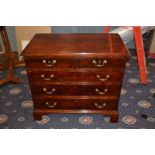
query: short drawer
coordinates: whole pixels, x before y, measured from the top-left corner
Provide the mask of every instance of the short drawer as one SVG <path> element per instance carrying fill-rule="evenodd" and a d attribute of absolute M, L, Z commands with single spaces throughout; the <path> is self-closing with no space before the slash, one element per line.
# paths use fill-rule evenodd
<path fill-rule="evenodd" d="M 75 100 L 73 99 L 44 99 L 38 100 L 40 99 L 36 99 L 32 100 L 34 101 L 34 106 L 35 108 L 46 109 L 73 109 L 75 105 Z"/>
<path fill-rule="evenodd" d="M 45 69 L 60 68 L 72 68 L 74 67 L 73 63 L 73 59 L 69 58 L 63 59 L 65 58 L 44 58 L 40 59 L 25 59 L 26 66 L 29 68 L 34 68 L 39 70 L 41 69 Z"/>
<path fill-rule="evenodd" d="M 107 69 L 105 70 L 101 70 L 100 72 L 98 71 L 87 71 L 79 72 L 75 73 L 76 81 L 81 82 L 86 82 L 84 81 L 91 82 L 120 82 L 122 80 L 123 76 L 123 71 L 118 69 Z"/>
<path fill-rule="evenodd" d="M 118 106 L 118 100 L 113 100 L 109 99 L 107 100 L 99 99 L 101 100 L 97 99 L 93 100 L 94 99 L 78 99 L 77 101 L 76 99 L 76 104 L 78 108 L 87 109 L 97 110 L 95 109 L 104 110 L 116 110 Z"/>
<path fill-rule="evenodd" d="M 31 91 L 33 95 L 47 95 L 51 96 L 60 95 L 75 95 L 76 93 L 76 89 L 75 87 L 71 85 L 72 86 L 68 85 L 49 85 L 43 84 L 45 85 L 32 85 L 31 87 Z"/>
<path fill-rule="evenodd" d="M 80 68 L 103 68 L 101 69 L 106 68 L 110 68 L 108 67 L 112 68 L 110 67 L 119 68 L 124 68 L 125 64 L 125 63 L 124 59 L 108 58 L 80 58 L 78 59 L 77 60 L 77 67 Z"/>
<path fill-rule="evenodd" d="M 118 96 L 120 93 L 121 87 L 116 85 L 79 85 L 81 86 L 77 86 L 77 95 L 82 95 L 87 96 L 91 95 L 89 96 L 97 96 L 95 95 L 100 96 Z"/>
<path fill-rule="evenodd" d="M 74 75 L 76 75 L 72 72 L 62 71 L 35 71 L 31 72 L 28 72 L 29 80 L 35 82 L 69 82 L 74 81 Z"/>

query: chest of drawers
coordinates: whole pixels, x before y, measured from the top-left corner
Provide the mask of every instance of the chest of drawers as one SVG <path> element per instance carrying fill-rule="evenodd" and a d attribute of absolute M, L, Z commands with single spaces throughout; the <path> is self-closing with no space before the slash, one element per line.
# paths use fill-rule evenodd
<path fill-rule="evenodd" d="M 30 86 L 32 97 L 34 104 L 34 119 L 38 120 L 42 119 L 42 115 L 46 115 L 52 113 L 92 113 L 105 115 L 110 117 L 112 122 L 117 122 L 119 117 L 118 106 L 124 71 L 125 65 L 129 55 L 128 51 L 118 34 L 102 34 L 96 33 L 98 34 L 36 34 L 22 53 L 23 54 Z"/>

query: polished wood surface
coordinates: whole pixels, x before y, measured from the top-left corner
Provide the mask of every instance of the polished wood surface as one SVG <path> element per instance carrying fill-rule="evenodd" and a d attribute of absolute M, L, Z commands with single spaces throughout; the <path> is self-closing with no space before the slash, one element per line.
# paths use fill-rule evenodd
<path fill-rule="evenodd" d="M 66 58 L 67 59 L 62 58 L 58 58 L 52 57 L 54 58 L 50 58 L 42 59 L 44 58 L 38 59 L 31 59 L 25 60 L 25 62 L 27 66 L 27 67 L 32 68 L 39 68 L 46 69 L 61 68 L 72 68 L 74 66 L 74 62 L 73 59 L 69 58 L 68 59 Z M 33 60 L 33 64 L 32 62 Z"/>
<path fill-rule="evenodd" d="M 101 68 L 103 69 L 108 68 L 112 68 L 116 66 L 118 67 L 116 68 L 120 68 L 124 67 L 125 63 L 125 60 L 123 59 L 114 59 L 113 57 L 113 59 L 105 57 L 95 58 L 96 57 L 92 58 L 85 58 L 77 59 L 77 67 L 80 68 L 98 68 L 102 69 Z"/>
<path fill-rule="evenodd" d="M 46 98 L 48 99 L 41 99 L 43 100 L 38 99 L 34 99 L 35 104 L 35 108 L 48 109 L 60 109 L 58 110 L 72 109 L 77 110 L 77 109 L 81 110 L 85 109 L 86 110 L 91 110 L 95 109 L 104 110 L 117 110 L 118 104 L 118 100 L 108 99 L 110 100 L 98 99 L 75 99 L 77 100 L 71 99 L 54 99 L 50 99 Z"/>
<path fill-rule="evenodd" d="M 76 95 L 76 91 L 74 86 L 70 85 L 47 85 L 43 84 L 45 85 L 36 85 L 31 87 L 32 94 L 37 95 L 49 95 L 53 96 L 58 95 L 66 95 L 70 96 L 72 95 Z"/>
<path fill-rule="evenodd" d="M 75 74 L 74 72 L 64 71 L 59 72 L 61 71 L 34 71 L 32 72 L 27 73 L 29 74 L 29 78 L 31 82 L 32 81 L 40 83 L 45 82 L 43 83 L 56 82 L 66 82 L 75 81 Z"/>
<path fill-rule="evenodd" d="M 109 57 L 111 56 L 111 53 L 113 53 L 113 58 L 116 54 L 119 58 L 120 54 L 127 57 L 128 57 L 128 51 L 123 42 L 118 34 L 110 34 L 97 33 L 93 34 L 36 34 L 31 41 L 29 45 L 30 46 L 27 46 L 23 52 L 23 55 L 32 57 L 33 55 L 36 59 L 37 56 L 41 57 L 42 56 L 49 58 L 50 56 L 73 55 L 78 55 L 85 54 L 89 55 L 94 54 L 96 55 L 103 54 Z"/>
<path fill-rule="evenodd" d="M 101 83 L 108 82 L 116 82 L 122 79 L 123 75 L 123 70 L 117 69 L 114 68 L 114 69 L 101 70 L 89 71 L 91 70 L 74 70 L 76 69 L 69 71 L 71 70 L 63 71 L 65 70 L 60 70 L 52 71 L 54 70 L 48 71 L 30 71 L 28 72 L 30 81 L 34 81 L 34 83 L 38 83 L 42 82 L 46 83 L 61 82 L 85 82 L 83 81 L 92 82 L 103 82 Z"/>
<path fill-rule="evenodd" d="M 116 34 L 36 34 L 23 52 L 23 54 L 26 65 L 30 87 L 34 104 L 34 119 L 37 120 L 41 119 L 43 114 L 56 113 L 96 113 L 106 115 L 111 117 L 111 122 L 117 122 L 119 114 L 118 111 L 118 105 L 125 65 L 126 61 L 128 60 L 129 54 L 120 37 Z"/>
<path fill-rule="evenodd" d="M 123 75 L 123 71 L 119 69 L 111 69 L 107 70 L 103 70 L 95 71 L 97 70 L 93 71 L 87 71 L 85 70 L 81 72 L 76 72 L 75 75 L 75 81 L 80 82 L 86 81 L 89 82 L 103 82 L 101 83 L 110 82 L 117 82 L 122 79 Z"/>

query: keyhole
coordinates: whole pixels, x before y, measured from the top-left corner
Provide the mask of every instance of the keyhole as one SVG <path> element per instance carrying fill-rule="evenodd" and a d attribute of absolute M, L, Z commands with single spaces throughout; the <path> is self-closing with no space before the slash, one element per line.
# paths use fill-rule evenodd
<path fill-rule="evenodd" d="M 100 63 L 98 64 L 101 64 L 101 60 L 97 61 Z"/>

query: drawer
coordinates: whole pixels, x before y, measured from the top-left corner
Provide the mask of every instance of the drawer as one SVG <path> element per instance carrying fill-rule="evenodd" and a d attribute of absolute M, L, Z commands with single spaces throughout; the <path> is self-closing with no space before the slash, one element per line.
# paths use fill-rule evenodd
<path fill-rule="evenodd" d="M 34 95 L 47 95 L 51 96 L 60 95 L 75 95 L 76 93 L 76 89 L 75 87 L 71 85 L 72 86 L 66 85 L 47 85 L 43 84 L 45 85 L 32 85 L 31 87 L 31 91 L 34 97 Z"/>
<path fill-rule="evenodd" d="M 108 58 L 80 58 L 78 59 L 77 60 L 77 67 L 80 68 L 102 68 L 102 69 L 111 67 L 118 68 L 124 68 L 125 64 L 125 60 L 124 59 Z"/>
<path fill-rule="evenodd" d="M 73 59 L 69 58 L 64 58 L 66 59 L 60 58 L 43 58 L 41 59 L 25 59 L 26 66 L 29 68 L 34 68 L 39 70 L 41 69 L 45 69 L 60 68 L 70 68 L 74 67 L 73 63 Z"/>
<path fill-rule="evenodd" d="M 78 109 L 85 109 L 90 110 L 88 109 L 94 110 L 98 110 L 96 109 L 103 110 L 116 110 L 118 106 L 118 100 L 99 100 L 83 99 L 76 99 L 78 100 L 72 99 L 44 99 L 40 100 L 36 99 L 35 98 L 34 103 L 35 108 L 40 109 L 71 109 L 73 110 Z"/>
<path fill-rule="evenodd" d="M 80 99 L 76 100 L 77 109 L 78 108 L 87 109 L 91 109 L 95 110 L 99 109 L 100 110 L 116 110 L 118 106 L 118 100 L 109 100 L 111 99 L 106 100 L 102 99 L 98 100 L 100 99 L 95 100 L 89 99 Z"/>
<path fill-rule="evenodd" d="M 73 99 L 44 99 L 38 100 L 40 99 L 35 99 L 33 100 L 34 102 L 34 106 L 35 108 L 44 109 L 73 109 L 73 108 L 75 104 L 75 100 Z"/>
<path fill-rule="evenodd" d="M 122 70 L 114 69 L 109 69 L 105 70 L 101 70 L 100 72 L 98 71 L 90 71 L 92 72 L 87 71 L 79 72 L 75 73 L 76 81 L 81 82 L 86 82 L 84 81 L 91 82 L 120 82 L 122 80 L 123 76 L 123 72 Z"/>
<path fill-rule="evenodd" d="M 87 96 L 91 95 L 92 96 L 97 96 L 95 95 L 100 96 L 110 96 L 108 95 L 113 96 L 118 96 L 120 93 L 121 87 L 117 85 L 79 85 L 81 86 L 77 86 L 77 95 L 82 95 Z"/>
<path fill-rule="evenodd" d="M 73 72 L 61 71 L 62 72 L 58 71 L 35 71 L 33 72 L 28 72 L 29 80 L 35 82 L 69 82 L 74 81 L 74 74 Z"/>

